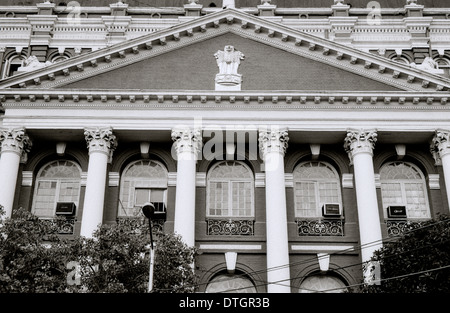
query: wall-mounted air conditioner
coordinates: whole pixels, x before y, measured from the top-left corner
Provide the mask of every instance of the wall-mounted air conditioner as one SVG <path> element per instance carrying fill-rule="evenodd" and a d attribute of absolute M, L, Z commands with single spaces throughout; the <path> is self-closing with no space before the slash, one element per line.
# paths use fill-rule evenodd
<path fill-rule="evenodd" d="M 339 217 L 342 215 L 341 208 L 340 204 L 336 203 L 327 203 L 322 205 L 322 215 L 325 217 Z"/>
<path fill-rule="evenodd" d="M 167 216 L 166 210 L 166 206 L 164 202 L 152 202 L 155 208 L 154 214 L 153 217 L 155 219 L 161 219 L 166 220 L 166 214 Z"/>
<path fill-rule="evenodd" d="M 391 218 L 405 218 L 407 217 L 406 208 L 405 206 L 388 206 L 387 209 L 388 217 Z"/>
<path fill-rule="evenodd" d="M 56 206 L 56 210 L 55 214 L 58 215 L 64 215 L 71 216 L 75 215 L 76 206 L 75 203 L 71 202 L 58 202 Z"/>

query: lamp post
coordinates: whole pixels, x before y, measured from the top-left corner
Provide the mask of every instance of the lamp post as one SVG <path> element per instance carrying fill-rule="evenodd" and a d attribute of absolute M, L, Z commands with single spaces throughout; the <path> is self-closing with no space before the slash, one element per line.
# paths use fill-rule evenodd
<path fill-rule="evenodd" d="M 148 293 L 152 292 L 153 286 L 153 279 L 154 257 L 154 249 L 152 231 L 152 226 L 151 221 L 154 216 L 155 207 L 152 203 L 148 202 L 143 205 L 142 210 L 144 216 L 148 219 L 149 223 L 150 239 L 151 243 L 150 250 L 150 261 L 149 276 Z"/>

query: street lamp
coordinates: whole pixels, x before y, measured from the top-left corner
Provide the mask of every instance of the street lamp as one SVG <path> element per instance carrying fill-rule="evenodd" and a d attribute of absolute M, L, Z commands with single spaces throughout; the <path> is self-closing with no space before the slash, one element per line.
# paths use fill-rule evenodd
<path fill-rule="evenodd" d="M 144 216 L 148 219 L 149 223 L 150 239 L 151 243 L 150 256 L 150 260 L 149 279 L 148 290 L 149 294 L 152 291 L 153 287 L 153 278 L 154 256 L 154 249 L 152 231 L 152 226 L 151 222 L 153 217 L 154 217 L 155 207 L 152 203 L 148 202 L 143 205 L 142 210 Z"/>

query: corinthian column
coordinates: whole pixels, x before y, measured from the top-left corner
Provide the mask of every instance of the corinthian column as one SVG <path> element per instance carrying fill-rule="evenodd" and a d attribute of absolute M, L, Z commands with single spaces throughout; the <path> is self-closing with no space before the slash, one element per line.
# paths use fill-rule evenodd
<path fill-rule="evenodd" d="M 450 130 L 436 130 L 435 135 L 432 141 L 430 149 L 437 164 L 442 164 L 444 173 L 444 177 L 445 183 L 448 202 L 450 207 Z"/>
<path fill-rule="evenodd" d="M 376 130 L 361 130 L 349 129 L 345 140 L 344 147 L 349 156 L 350 160 L 354 167 L 355 182 L 357 201 L 358 217 L 360 234 L 361 256 L 363 264 L 367 264 L 373 255 L 374 251 L 382 247 L 382 237 L 375 182 L 373 163 L 373 151 L 377 138 L 377 134 Z M 372 278 L 369 272 L 365 270 L 364 277 L 366 282 L 371 283 Z"/>
<path fill-rule="evenodd" d="M 260 152 L 264 161 L 266 176 L 265 180 L 266 206 L 266 225 L 267 267 L 268 293 L 290 293 L 290 279 L 288 237 L 286 201 L 284 161 L 284 157 L 288 144 L 289 137 L 287 130 L 280 130 L 272 128 L 271 130 L 260 130 L 259 135 L 259 144 Z"/>
<path fill-rule="evenodd" d="M 105 189 L 106 185 L 107 165 L 111 160 L 113 151 L 116 149 L 117 145 L 116 137 L 113 133 L 111 128 L 91 128 L 85 130 L 84 134 L 89 151 L 89 161 L 85 197 L 81 225 L 81 230 L 80 235 L 86 237 L 93 237 L 93 233 L 102 222 L 103 217 Z"/>
<path fill-rule="evenodd" d="M 0 143 L 1 147 L 0 158 L 0 204 L 4 209 L 6 213 L 4 217 L 8 218 L 11 217 L 15 192 L 20 162 L 22 161 L 26 161 L 27 153 L 30 151 L 32 144 L 29 138 L 25 133 L 25 128 L 17 128 L 15 129 L 0 129 Z"/>
<path fill-rule="evenodd" d="M 175 153 L 171 153 L 177 160 L 177 169 L 176 192 L 175 209 L 174 232 L 180 235 L 185 243 L 189 246 L 195 246 L 195 199 L 196 177 L 196 163 L 198 154 L 202 146 L 202 141 L 201 130 L 198 129 L 182 128 L 172 130 L 172 140 L 174 141 L 173 148 Z"/>

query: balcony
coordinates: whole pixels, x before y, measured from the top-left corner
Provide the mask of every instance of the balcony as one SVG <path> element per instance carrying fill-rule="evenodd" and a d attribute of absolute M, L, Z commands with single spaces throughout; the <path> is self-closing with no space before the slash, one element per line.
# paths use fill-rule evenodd
<path fill-rule="evenodd" d="M 254 236 L 254 220 L 245 220 L 241 219 L 237 220 L 231 219 L 206 219 L 207 225 L 207 235 L 232 236 Z"/>
<path fill-rule="evenodd" d="M 387 219 L 389 220 L 385 220 L 386 225 L 388 234 L 389 237 L 393 237 L 400 236 L 407 232 L 412 230 L 418 226 L 423 222 L 419 221 L 414 221 L 403 219 Z"/>
<path fill-rule="evenodd" d="M 119 217 L 115 220 L 119 226 L 124 227 L 128 229 L 137 229 L 142 228 L 145 230 L 149 229 L 148 228 L 148 221 L 149 220 L 144 217 Z M 152 220 L 152 230 L 154 234 L 163 233 L 164 233 L 164 226 L 165 220 L 163 219 L 154 219 L 156 220 Z M 146 226 L 143 225 L 145 224 Z"/>
<path fill-rule="evenodd" d="M 296 222 L 299 236 L 344 236 L 344 219 L 339 218 L 337 219 L 325 219 L 319 218 L 321 219 L 297 219 Z"/>
<path fill-rule="evenodd" d="M 41 218 L 41 220 L 52 225 L 52 226 L 56 228 L 56 233 L 60 235 L 73 235 L 74 233 L 74 226 L 76 221 L 76 217 L 58 217 L 56 218 Z"/>

